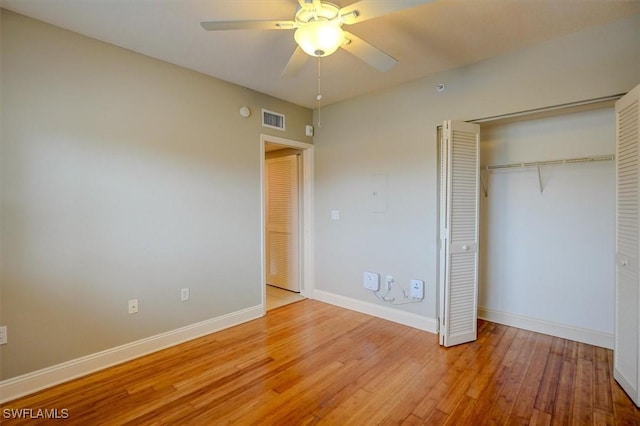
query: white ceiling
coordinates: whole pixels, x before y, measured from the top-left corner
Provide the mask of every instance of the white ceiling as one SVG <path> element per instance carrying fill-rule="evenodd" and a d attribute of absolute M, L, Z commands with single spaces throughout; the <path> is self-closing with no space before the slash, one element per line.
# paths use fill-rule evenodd
<path fill-rule="evenodd" d="M 201 29 L 200 21 L 232 20 L 292 20 L 298 4 L 296 0 L 0 0 L 2 7 L 130 50 L 185 67 L 311 108 L 317 107 L 317 59 L 310 59 L 298 76 L 281 78 L 281 73 L 296 46 L 291 30 L 243 30 L 208 32 Z M 401 83 L 480 61 L 507 52 L 594 26 L 604 24 L 640 13 L 640 0 L 437 0 L 344 28 L 396 58 L 400 63 L 389 72 L 380 73 L 342 49 L 321 61 L 323 106 Z M 353 4 L 354 0 L 333 0 L 339 7 Z M 386 1 L 396 3 L 404 0 L 369 0 L 376 2 Z"/>

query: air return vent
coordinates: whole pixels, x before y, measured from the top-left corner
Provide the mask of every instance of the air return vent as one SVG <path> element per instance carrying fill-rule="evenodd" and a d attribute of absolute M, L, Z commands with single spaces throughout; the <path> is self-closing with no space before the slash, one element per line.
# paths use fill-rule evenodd
<path fill-rule="evenodd" d="M 266 127 L 285 131 L 285 115 L 268 110 L 262 109 L 262 126 Z"/>

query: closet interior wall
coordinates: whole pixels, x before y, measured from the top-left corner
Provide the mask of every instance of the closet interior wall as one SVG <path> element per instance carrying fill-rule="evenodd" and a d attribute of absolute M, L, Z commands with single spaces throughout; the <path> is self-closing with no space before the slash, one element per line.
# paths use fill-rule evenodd
<path fill-rule="evenodd" d="M 550 165 L 535 167 L 519 167 L 482 171 L 487 193 L 481 192 L 479 303 L 479 317 L 609 347 L 613 344 L 614 320 L 614 261 L 615 165 L 613 160 Z M 607 156 L 615 153 L 615 119 L 612 107 L 569 113 L 558 110 L 555 115 L 539 118 L 521 117 L 517 120 L 483 123 L 481 133 L 481 166 Z"/>

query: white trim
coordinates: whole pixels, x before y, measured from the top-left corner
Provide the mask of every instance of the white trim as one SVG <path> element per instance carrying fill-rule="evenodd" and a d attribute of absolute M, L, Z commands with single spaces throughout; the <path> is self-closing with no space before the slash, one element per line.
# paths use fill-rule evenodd
<path fill-rule="evenodd" d="M 632 401 L 634 402 L 636 406 L 640 406 L 640 398 L 636 389 L 623 375 L 618 369 L 614 368 L 614 378 L 627 394 Z"/>
<path fill-rule="evenodd" d="M 314 218 L 313 214 L 314 210 L 314 151 L 313 146 L 303 151 L 303 229 L 303 244 L 302 275 L 303 279 L 302 284 L 302 295 L 311 299 L 315 289 L 314 276 L 315 269 L 314 262 Z"/>
<path fill-rule="evenodd" d="M 591 109 L 612 107 L 617 100 L 624 96 L 624 92 L 619 94 L 573 102 L 526 110 L 498 115 L 470 120 L 466 120 L 472 123 L 492 123 L 498 121 L 513 119 L 518 119 L 522 117 L 528 119 L 541 118 L 545 116 L 585 111 Z"/>
<path fill-rule="evenodd" d="M 266 310 L 266 296 L 265 233 L 265 201 L 264 197 L 265 191 L 265 143 L 272 143 L 302 150 L 303 179 L 302 184 L 303 199 L 302 214 L 302 241 L 301 248 L 302 252 L 300 257 L 301 265 L 301 295 L 307 298 L 313 298 L 314 290 L 314 242 L 313 223 L 314 195 L 313 178 L 314 148 L 312 144 L 265 134 L 260 134 L 260 185 L 261 191 L 260 195 L 261 213 L 261 268 L 262 304 Z"/>
<path fill-rule="evenodd" d="M 59 364 L 9 379 L 0 382 L 0 404 L 32 393 L 124 362 L 215 332 L 264 316 L 264 309 L 262 305 L 252 307 L 166 332 Z"/>
<path fill-rule="evenodd" d="M 521 315 L 498 311 L 482 307 L 478 307 L 478 317 L 485 320 L 514 327 L 576 341 L 609 349 L 613 349 L 614 337 L 614 333 L 608 333 L 552 322 L 538 319 Z"/>
<path fill-rule="evenodd" d="M 373 303 L 360 300 L 320 290 L 315 290 L 314 294 L 314 298 L 320 301 L 384 319 L 398 323 L 435 334 L 437 329 L 437 324 L 435 319 L 426 317 Z"/>
<path fill-rule="evenodd" d="M 271 143 L 290 147 L 305 150 L 311 149 L 315 146 L 313 144 L 284 138 L 276 136 L 265 134 L 261 134 L 260 139 L 262 143 Z M 262 152 L 264 155 L 264 150 Z"/>

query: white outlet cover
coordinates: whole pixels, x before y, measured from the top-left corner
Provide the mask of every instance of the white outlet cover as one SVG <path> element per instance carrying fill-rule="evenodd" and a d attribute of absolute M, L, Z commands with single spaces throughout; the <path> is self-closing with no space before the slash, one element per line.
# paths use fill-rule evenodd
<path fill-rule="evenodd" d="M 423 299 L 424 297 L 424 281 L 415 279 L 410 281 L 410 293 L 411 297 L 419 299 Z"/>
<path fill-rule="evenodd" d="M 375 291 L 378 291 L 380 287 L 380 278 L 379 274 L 371 272 L 364 272 L 363 277 L 363 284 L 364 288 Z"/>

